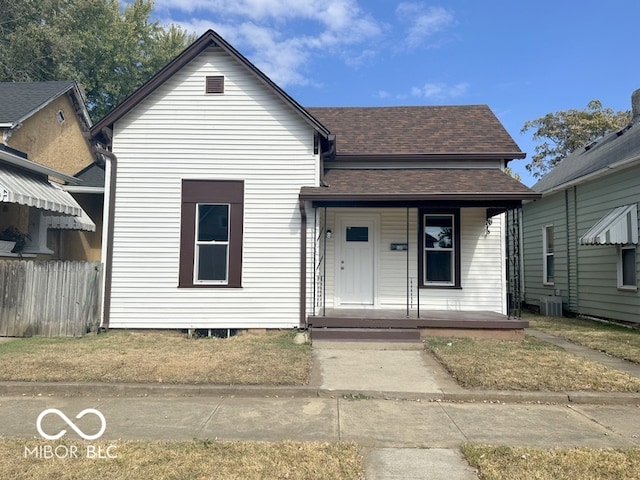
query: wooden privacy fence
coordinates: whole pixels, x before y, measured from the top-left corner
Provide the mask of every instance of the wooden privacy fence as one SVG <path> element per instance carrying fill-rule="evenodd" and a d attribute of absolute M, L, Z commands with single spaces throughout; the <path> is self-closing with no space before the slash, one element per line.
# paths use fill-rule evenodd
<path fill-rule="evenodd" d="M 67 336 L 82 336 L 91 331 L 96 331 L 100 323 L 101 262 L 53 261 L 0 261 L 0 336 L 22 337 L 29 336 L 46 336 L 50 337 Z"/>

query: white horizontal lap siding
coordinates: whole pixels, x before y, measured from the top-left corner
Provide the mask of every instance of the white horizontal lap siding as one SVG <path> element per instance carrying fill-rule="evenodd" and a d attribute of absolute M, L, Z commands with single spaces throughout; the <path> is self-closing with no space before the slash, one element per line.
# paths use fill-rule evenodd
<path fill-rule="evenodd" d="M 418 261 L 417 240 L 419 220 L 417 210 L 412 208 L 409 212 L 409 294 L 410 309 L 416 310 L 419 293 L 421 309 L 484 311 L 506 312 L 506 305 L 503 224 L 502 216 L 494 217 L 489 233 L 485 235 L 486 208 L 461 209 L 461 289 L 437 288 L 423 288 L 418 293 Z M 380 219 L 377 252 L 378 277 L 377 306 L 383 309 L 405 309 L 407 304 L 407 275 L 406 252 L 390 250 L 391 243 L 406 243 L 407 233 L 407 214 L 405 208 L 371 209 L 345 209 L 327 209 L 327 228 L 336 231 L 336 215 L 378 214 Z M 327 278 L 324 284 L 326 291 L 326 307 L 334 307 L 335 244 L 336 236 L 327 242 Z M 318 246 L 317 263 L 322 255 L 322 240 Z M 321 264 L 316 276 L 322 276 L 323 269 Z"/>
<path fill-rule="evenodd" d="M 417 268 L 417 226 L 418 218 L 416 209 L 409 209 L 409 232 L 408 241 L 409 269 L 407 273 L 407 251 L 391 251 L 391 243 L 407 243 L 407 211 L 405 207 L 399 209 L 385 209 L 379 210 L 380 214 L 379 279 L 379 305 L 383 308 L 400 308 L 405 309 L 407 305 L 407 274 L 409 278 L 409 300 L 411 309 L 417 308 L 417 291 L 418 287 Z"/>
<path fill-rule="evenodd" d="M 427 288 L 421 289 L 420 298 L 421 309 L 477 311 L 492 311 L 504 314 L 506 308 L 505 278 L 503 254 L 503 216 L 494 217 L 489 230 L 489 234 L 485 234 L 486 208 L 467 208 L 461 210 L 460 228 L 461 232 L 461 289 L 449 289 Z"/>
<path fill-rule="evenodd" d="M 114 126 L 114 151 L 119 159 L 116 194 L 110 325 L 114 327 L 145 328 L 275 328 L 297 326 L 299 322 L 300 258 L 300 217 L 298 197 L 301 186 L 317 184 L 317 156 L 313 152 L 313 130 L 306 122 L 237 62 L 216 49 L 211 49 L 191 62 Z M 244 180 L 244 215 L 242 288 L 178 288 L 181 194 L 182 179 Z M 225 94 L 204 95 L 206 75 L 225 75 Z"/>

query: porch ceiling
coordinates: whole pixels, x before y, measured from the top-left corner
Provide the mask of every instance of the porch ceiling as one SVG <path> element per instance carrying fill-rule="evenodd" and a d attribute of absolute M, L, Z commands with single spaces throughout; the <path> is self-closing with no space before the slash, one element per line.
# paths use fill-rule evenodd
<path fill-rule="evenodd" d="M 346 202 L 361 201 L 465 201 L 480 202 L 489 205 L 493 202 L 532 200 L 540 198 L 540 194 L 533 191 L 499 169 L 479 168 L 468 169 L 460 168 L 441 169 L 425 168 L 421 169 L 331 169 L 325 174 L 324 183 L 328 186 L 318 187 L 302 187 L 300 194 L 302 200 Z"/>

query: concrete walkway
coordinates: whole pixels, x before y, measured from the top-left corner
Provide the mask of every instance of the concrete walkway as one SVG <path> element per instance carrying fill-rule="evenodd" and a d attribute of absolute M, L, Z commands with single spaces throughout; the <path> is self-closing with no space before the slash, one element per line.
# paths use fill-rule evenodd
<path fill-rule="evenodd" d="M 478 479 L 458 450 L 463 443 L 539 446 L 640 447 L 640 394 L 539 393 L 470 391 L 460 388 L 434 359 L 422 350 L 406 350 L 406 344 L 324 344 L 313 349 L 312 385 L 304 387 L 252 387 L 58 384 L 0 383 L 0 437 L 37 437 L 36 419 L 46 408 L 57 408 L 72 419 L 85 408 L 97 408 L 104 416 L 108 425 L 102 438 L 116 442 L 120 439 L 199 439 L 245 440 L 354 441 L 363 447 L 367 479 Z M 58 416 L 49 414 L 42 422 L 42 429 L 53 434 L 67 428 L 71 439 L 78 438 Z M 87 415 L 74 423 L 83 432 L 97 432 L 101 427 L 96 415 Z M 560 344 L 573 352 L 591 359 L 603 354 L 553 338 L 543 338 Z M 604 356 L 614 368 L 626 367 L 631 374 L 640 376 L 638 366 Z"/>

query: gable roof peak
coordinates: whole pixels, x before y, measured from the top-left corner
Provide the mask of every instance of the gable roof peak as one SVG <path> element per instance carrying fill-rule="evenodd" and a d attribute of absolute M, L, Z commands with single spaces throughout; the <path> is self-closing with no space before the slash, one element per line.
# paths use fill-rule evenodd
<path fill-rule="evenodd" d="M 221 48 L 270 89 L 296 112 L 319 133 L 327 139 L 329 131 L 299 104 L 252 63 L 214 31 L 209 29 L 171 61 L 143 85 L 131 94 L 122 102 L 97 122 L 91 130 L 92 137 L 104 140 L 102 130 L 111 126 L 180 70 L 209 47 L 214 46 Z"/>

